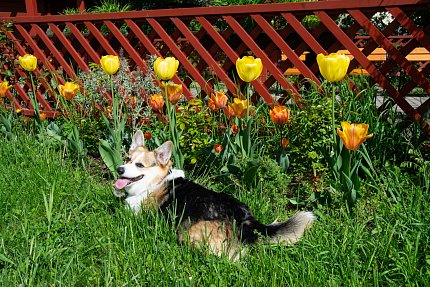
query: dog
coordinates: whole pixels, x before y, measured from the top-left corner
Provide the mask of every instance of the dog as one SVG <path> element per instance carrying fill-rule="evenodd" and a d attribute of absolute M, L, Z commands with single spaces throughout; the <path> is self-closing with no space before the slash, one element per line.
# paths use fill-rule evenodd
<path fill-rule="evenodd" d="M 276 243 L 288 245 L 295 243 L 303 236 L 305 229 L 311 225 L 314 220 L 313 212 L 299 212 L 284 222 L 268 224 L 264 224 L 255 219 L 247 205 L 231 196 L 225 193 L 219 193 L 208 189 L 185 178 L 184 172 L 174 168 L 171 160 L 173 145 L 171 141 L 167 141 L 151 152 L 146 147 L 143 133 L 139 130 L 134 134 L 126 162 L 117 169 L 119 177 L 115 184 L 117 196 L 126 195 L 126 203 L 135 213 L 139 213 L 142 209 L 157 208 L 164 214 L 173 214 L 174 220 L 178 227 L 177 237 L 179 242 L 188 242 L 197 247 L 207 246 L 210 252 L 219 256 L 226 255 L 234 261 L 240 258 L 242 247 L 246 245 L 255 243 L 261 239 L 266 243 Z"/>

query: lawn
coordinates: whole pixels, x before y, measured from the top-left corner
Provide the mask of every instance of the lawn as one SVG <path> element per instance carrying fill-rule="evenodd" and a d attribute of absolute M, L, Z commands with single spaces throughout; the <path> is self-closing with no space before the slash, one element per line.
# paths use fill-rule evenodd
<path fill-rule="evenodd" d="M 320 54 L 318 62 L 325 80 L 321 86 L 305 81 L 297 82 L 302 98 L 300 104 L 274 101 L 271 106 L 258 100 L 252 101 L 252 85 L 246 85 L 238 95 L 227 95 L 221 82 L 214 87 L 216 94 L 198 96 L 189 102 L 182 98 L 183 86 L 169 81 L 176 73 L 179 63 L 174 57 L 151 59 L 151 71 L 132 71 L 124 58 L 106 54 L 91 70 L 79 73 L 79 81 L 58 85 L 58 92 L 53 99 L 63 116 L 51 120 L 36 108 L 33 118 L 25 117 L 21 111 L 3 108 L 13 104 L 3 97 L 0 112 L 0 208 L 0 281 L 2 286 L 402 286 L 426 286 L 430 280 L 430 169 L 428 136 L 417 123 L 410 123 L 404 115 L 396 110 L 392 100 L 366 77 L 345 76 L 349 63 L 348 56 L 334 54 L 327 56 Z M 140 128 L 144 133 L 146 146 L 152 150 L 168 139 L 173 142 L 173 160 L 175 167 L 183 169 L 188 177 L 214 190 L 229 193 L 247 204 L 262 223 L 285 220 L 299 210 L 312 210 L 317 219 L 301 241 L 292 246 L 257 244 L 246 247 L 246 254 L 237 263 L 177 242 L 175 225 L 155 210 L 136 214 L 127 209 L 123 201 L 113 195 L 117 167 L 121 165 L 133 135 Z M 237 60 L 237 73 L 245 84 L 258 79 L 263 68 L 260 59 L 249 56 Z M 38 60 L 30 54 L 19 58 L 21 67 L 31 72 Z M 11 87 L 6 80 L 0 87 L 4 95 Z M 31 104 L 38 108 L 38 99 L 29 93 Z M 336 66 L 331 67 L 329 57 L 337 57 Z M 384 102 L 381 108 L 376 107 L 376 96 Z M 163 80 L 159 86 L 152 80 L 154 76 Z"/>
<path fill-rule="evenodd" d="M 411 175 L 394 166 L 387 166 L 380 170 L 376 184 L 367 186 L 368 191 L 350 213 L 344 204 L 319 204 L 312 207 L 318 219 L 299 244 L 288 247 L 258 244 L 249 248 L 246 256 L 235 263 L 177 243 L 174 228 L 156 213 L 144 213 L 136 216 L 125 209 L 123 203 L 112 195 L 112 181 L 103 179 L 100 174 L 65 159 L 63 150 L 44 144 L 35 136 L 19 129 L 11 140 L 0 136 L 0 212 L 2 216 L 0 232 L 0 280 L 2 286 L 250 286 L 425 286 L 430 280 L 430 210 L 428 190 L 424 190 L 418 174 Z M 267 223 L 285 218 L 294 212 L 294 208 L 286 209 L 280 193 L 275 201 L 268 202 L 269 196 L 257 188 L 245 189 L 232 184 L 222 185 L 211 177 L 195 178 L 208 186 L 233 194 L 251 206 L 258 218 Z M 428 182 L 430 174 L 420 174 Z"/>

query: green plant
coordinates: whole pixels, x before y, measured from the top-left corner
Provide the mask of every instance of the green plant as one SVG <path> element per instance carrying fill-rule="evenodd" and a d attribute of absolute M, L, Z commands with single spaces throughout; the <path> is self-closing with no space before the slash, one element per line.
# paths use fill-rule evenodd
<path fill-rule="evenodd" d="M 13 137 L 13 131 L 14 115 L 11 111 L 7 117 L 2 114 L 0 114 L 0 132 L 4 134 L 7 139 L 12 139 Z"/>
<path fill-rule="evenodd" d="M 179 140 L 181 148 L 184 152 L 184 158 L 186 166 L 192 167 L 193 165 L 198 164 L 199 158 L 204 157 L 205 156 L 204 151 L 211 147 L 212 143 L 212 131 L 216 128 L 216 123 L 209 111 L 208 107 L 204 105 L 202 101 L 198 99 L 190 100 L 187 104 L 182 104 L 178 106 L 177 121 L 177 126 L 182 133 Z"/>

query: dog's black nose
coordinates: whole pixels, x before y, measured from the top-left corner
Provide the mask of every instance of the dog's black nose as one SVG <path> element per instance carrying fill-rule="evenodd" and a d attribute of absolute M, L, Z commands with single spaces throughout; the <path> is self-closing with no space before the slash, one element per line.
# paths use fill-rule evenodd
<path fill-rule="evenodd" d="M 119 175 L 120 175 L 124 174 L 125 170 L 124 167 L 121 166 L 117 168 L 117 171 Z"/>

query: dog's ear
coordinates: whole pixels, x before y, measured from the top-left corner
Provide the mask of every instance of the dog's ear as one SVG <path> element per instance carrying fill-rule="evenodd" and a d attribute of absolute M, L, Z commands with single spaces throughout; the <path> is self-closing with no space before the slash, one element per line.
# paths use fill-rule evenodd
<path fill-rule="evenodd" d="M 171 141 L 168 141 L 164 143 L 156 149 L 154 151 L 156 155 L 156 159 L 158 163 L 162 165 L 166 165 L 169 161 L 171 157 L 172 154 L 173 144 Z"/>
<path fill-rule="evenodd" d="M 144 147 L 145 145 L 143 132 L 141 130 L 137 130 L 132 139 L 132 142 L 130 148 L 130 152 L 138 147 Z"/>

